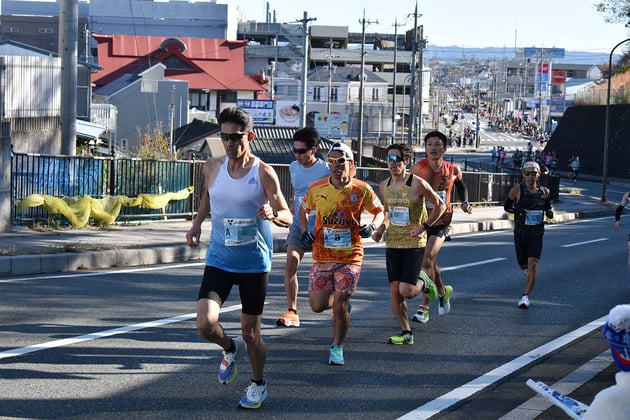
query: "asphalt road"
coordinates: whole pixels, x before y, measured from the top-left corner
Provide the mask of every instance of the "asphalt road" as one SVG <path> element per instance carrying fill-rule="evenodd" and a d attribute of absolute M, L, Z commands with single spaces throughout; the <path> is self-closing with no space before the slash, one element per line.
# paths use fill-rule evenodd
<path fill-rule="evenodd" d="M 376 419 L 415 418 L 499 418 L 535 395 L 524 383 L 529 376 L 552 384 L 608 347 L 597 328 L 612 306 L 629 301 L 626 232 L 614 232 L 609 217 L 550 226 L 546 233 L 538 283 L 531 297 L 533 306 L 527 311 L 515 307 L 523 286 L 523 276 L 515 262 L 511 230 L 456 237 L 442 249 L 439 259 L 447 283 L 454 285 L 453 309 L 447 316 L 439 317 L 434 303 L 428 325 L 415 324 L 415 345 L 408 346 L 386 345 L 387 337 L 399 331 L 390 309 L 382 244 L 369 243 L 357 294 L 353 297 L 352 322 L 345 346 L 345 366 L 326 365 L 331 337 L 330 313 L 314 314 L 308 308 L 305 280 L 310 258 L 301 267 L 300 313 L 303 325 L 298 329 L 275 328 L 274 320 L 285 307 L 282 277 L 284 254 L 275 255 L 264 319 L 264 335 L 268 351 L 266 374 L 269 396 L 260 410 L 245 413 L 235 407 L 252 372 L 246 358 L 240 359 L 240 374 L 231 385 L 219 385 L 216 376 L 221 352 L 198 337 L 194 325 L 195 299 L 203 268 L 199 263 L 145 267 L 139 269 L 6 278 L 0 281 L 0 418 L 30 418 L 223 419 L 245 416 L 268 419 Z M 238 294 L 235 290 L 224 308 L 223 325 L 229 333 L 238 334 Z"/>

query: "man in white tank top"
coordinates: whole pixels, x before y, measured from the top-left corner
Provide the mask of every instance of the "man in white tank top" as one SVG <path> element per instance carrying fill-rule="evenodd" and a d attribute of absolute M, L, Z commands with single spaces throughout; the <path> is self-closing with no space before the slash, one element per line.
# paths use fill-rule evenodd
<path fill-rule="evenodd" d="M 254 137 L 252 117 L 240 108 L 226 108 L 219 116 L 222 142 L 226 152 L 226 157 L 208 160 L 204 165 L 203 172 L 205 181 L 203 195 L 198 212 L 186 237 L 189 246 L 198 247 L 201 233 L 201 224 L 210 212 L 212 227 L 204 274 L 198 295 L 196 325 L 201 336 L 224 349 L 218 373 L 219 383 L 230 384 L 237 376 L 236 359 L 243 353 L 248 353 L 252 369 L 251 381 L 239 403 L 242 408 L 259 408 L 267 393 L 263 373 L 266 357 L 266 349 L 261 332 L 261 322 L 273 249 L 273 240 L 269 223 L 287 227 L 291 224 L 292 216 L 281 190 L 278 177 L 273 168 L 251 154 L 249 143 Z M 233 338 L 226 334 L 219 321 L 220 308 L 227 299 L 234 284 L 238 286 L 242 306 L 241 317 L 241 334 Z"/>

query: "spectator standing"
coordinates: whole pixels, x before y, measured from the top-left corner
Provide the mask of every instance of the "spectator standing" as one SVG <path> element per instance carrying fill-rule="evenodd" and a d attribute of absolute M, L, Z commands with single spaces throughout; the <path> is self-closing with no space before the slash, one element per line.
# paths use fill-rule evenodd
<path fill-rule="evenodd" d="M 504 147 L 501 146 L 499 150 L 499 162 L 502 166 L 505 162 L 505 157 L 506 159 L 507 152 Z"/>
<path fill-rule="evenodd" d="M 576 182 L 581 165 L 580 159 L 579 156 L 575 155 L 570 164 L 571 170 L 573 174 L 573 182 Z"/>
<path fill-rule="evenodd" d="M 602 390 L 597 394 L 583 417 L 584 420 L 627 420 L 630 412 L 630 377 L 630 305 L 625 304 L 616 306 L 610 310 L 607 321 L 602 328 L 603 333 L 609 344 L 612 357 L 620 371 L 615 374 L 615 384 Z"/>
<path fill-rule="evenodd" d="M 630 191 L 624 194 L 620 203 L 617 207 L 615 213 L 615 222 L 614 227 L 617 232 L 622 226 L 621 219 L 621 215 L 625 207 L 628 203 L 630 199 Z M 630 232 L 628 235 L 628 267 L 630 270 Z"/>

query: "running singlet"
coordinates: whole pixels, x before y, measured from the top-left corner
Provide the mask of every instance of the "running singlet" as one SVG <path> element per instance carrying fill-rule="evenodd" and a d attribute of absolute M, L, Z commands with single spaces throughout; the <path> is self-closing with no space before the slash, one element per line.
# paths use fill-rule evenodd
<path fill-rule="evenodd" d="M 518 202 L 514 204 L 514 218 L 515 224 L 514 231 L 515 235 L 526 238 L 541 236 L 544 234 L 544 213 L 546 198 L 545 193 L 539 186 L 537 192 L 531 192 L 525 187 L 523 183 L 520 183 L 520 198 Z"/>
<path fill-rule="evenodd" d="M 316 163 L 307 168 L 301 165 L 297 161 L 293 161 L 289 166 L 290 178 L 294 193 L 294 201 L 293 205 L 294 211 L 293 224 L 299 226 L 298 212 L 299 208 L 302 204 L 310 183 L 319 179 L 330 175 L 330 170 L 328 164 L 321 159 L 317 159 Z M 314 218 L 310 217 L 309 220 L 309 231 L 312 232 L 314 227 Z"/>
<path fill-rule="evenodd" d="M 330 262 L 361 265 L 364 253 L 362 241 L 360 235 L 361 215 L 363 208 L 373 215 L 383 211 L 383 206 L 378 197 L 370 186 L 362 181 L 352 178 L 350 183 L 341 190 L 337 190 L 329 181 L 329 177 L 313 182 L 310 186 L 304 202 L 304 213 L 309 214 L 313 209 L 316 213 L 316 219 L 314 233 L 316 239 L 312 249 L 312 258 L 314 262 Z"/>
<path fill-rule="evenodd" d="M 424 201 L 416 203 L 413 199 L 411 186 L 414 176 L 410 174 L 405 184 L 400 189 L 394 189 L 391 185 L 391 177 L 388 181 L 385 192 L 388 206 L 390 223 L 387 232 L 386 248 L 424 248 L 426 245 L 426 232 L 424 232 L 420 239 L 415 239 L 410 236 L 411 229 L 419 226 L 428 219 Z"/>
<path fill-rule="evenodd" d="M 260 160 L 256 158 L 248 174 L 242 178 L 236 180 L 230 176 L 227 170 L 227 157 L 219 171 L 213 184 L 209 189 L 211 217 L 211 230 L 210 243 L 206 258 L 206 265 L 216 267 L 229 272 L 250 273 L 270 272 L 273 249 L 273 242 L 270 224 L 267 220 L 262 220 L 257 217 L 257 209 L 263 204 L 268 202 L 259 175 Z"/>
<path fill-rule="evenodd" d="M 438 221 L 433 225 L 450 225 L 452 220 L 453 210 L 451 203 L 451 199 L 454 182 L 453 178 L 454 172 L 454 165 L 443 160 L 441 168 L 437 172 L 432 169 L 429 164 L 429 160 L 425 158 L 418 162 L 420 177 L 427 181 L 446 205 L 446 209 L 444 213 Z M 429 215 L 432 210 L 427 202 L 427 207 L 429 210 Z"/>

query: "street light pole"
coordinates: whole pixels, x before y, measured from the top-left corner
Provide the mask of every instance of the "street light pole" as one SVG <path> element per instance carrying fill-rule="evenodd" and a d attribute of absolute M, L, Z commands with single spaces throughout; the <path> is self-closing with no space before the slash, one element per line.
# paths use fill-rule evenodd
<path fill-rule="evenodd" d="M 609 113 L 610 105 L 611 87 L 612 65 L 612 57 L 615 49 L 624 43 L 630 41 L 630 37 L 615 45 L 610 52 L 609 58 L 609 62 L 607 80 L 608 78 L 605 118 L 603 161 L 602 180 L 602 190 L 601 201 L 606 203 L 606 193 L 608 157 L 609 131 Z"/>

